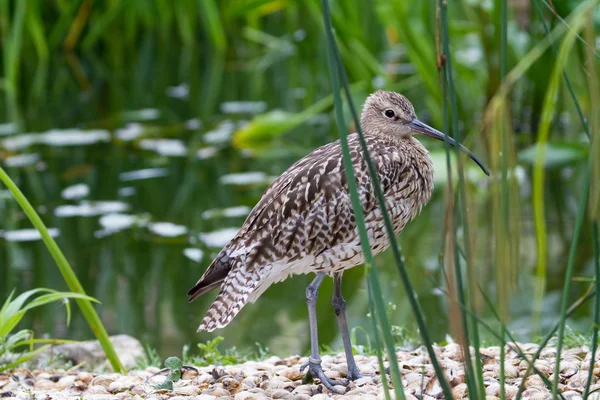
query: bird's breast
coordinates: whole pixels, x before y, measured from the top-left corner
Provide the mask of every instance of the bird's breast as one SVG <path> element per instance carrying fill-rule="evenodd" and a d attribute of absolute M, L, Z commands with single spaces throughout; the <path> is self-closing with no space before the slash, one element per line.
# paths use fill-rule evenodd
<path fill-rule="evenodd" d="M 403 229 L 407 222 L 416 216 L 424 205 L 429 201 L 433 190 L 433 166 L 427 150 L 416 140 L 411 139 L 397 146 L 390 145 L 375 147 L 372 150 L 373 157 L 378 173 L 379 182 L 386 202 L 386 206 L 397 234 Z M 373 219 L 382 218 L 378 205 L 372 204 Z M 377 202 L 376 198 L 372 199 Z"/>

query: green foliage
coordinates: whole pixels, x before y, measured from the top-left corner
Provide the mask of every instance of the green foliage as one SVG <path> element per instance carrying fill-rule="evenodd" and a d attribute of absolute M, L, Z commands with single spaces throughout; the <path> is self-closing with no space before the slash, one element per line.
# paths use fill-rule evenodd
<path fill-rule="evenodd" d="M 200 351 L 200 354 L 189 358 L 191 364 L 200 366 L 215 365 L 233 365 L 245 361 L 246 357 L 243 355 L 238 353 L 235 347 L 230 348 L 224 354 L 218 349 L 219 345 L 225 338 L 218 336 L 204 343 L 198 343 L 197 347 Z"/>
<path fill-rule="evenodd" d="M 148 344 L 146 344 L 145 349 L 146 357 L 141 357 L 136 360 L 136 369 L 142 370 L 151 367 L 161 367 L 162 361 L 156 349 Z"/>
<path fill-rule="evenodd" d="M 27 291 L 13 299 L 14 291 L 10 293 L 0 310 L 0 372 L 6 370 L 14 368 L 28 361 L 49 348 L 53 344 L 68 343 L 73 341 L 54 339 L 35 339 L 32 330 L 25 329 L 13 333 L 16 327 L 26 314 L 35 308 L 55 302 L 63 302 L 67 312 L 67 322 L 70 321 L 71 313 L 69 299 L 83 299 L 96 302 L 98 301 L 88 296 L 76 293 L 55 291 L 51 289 L 40 288 Z M 43 344 L 41 347 L 33 348 L 36 344 Z"/>
<path fill-rule="evenodd" d="M 176 382 L 181 379 L 182 373 L 183 364 L 181 360 L 177 357 L 172 356 L 166 359 L 164 365 L 165 363 L 166 370 L 168 370 L 168 374 L 164 382 L 156 386 L 157 389 L 164 389 L 173 390 L 173 382 Z"/>
<path fill-rule="evenodd" d="M 86 295 L 84 290 L 69 263 L 36 211 L 28 200 L 5 171 L 0 166 L 0 180 L 9 190 L 23 211 L 27 216 L 35 228 L 39 233 L 47 248 L 54 260 L 66 283 L 72 292 L 78 295 L 73 297 L 77 302 L 88 323 L 89 327 L 98 339 L 110 363 L 115 371 L 126 372 L 121 363 L 109 338 L 104 326 L 92 304 L 91 298 Z"/>

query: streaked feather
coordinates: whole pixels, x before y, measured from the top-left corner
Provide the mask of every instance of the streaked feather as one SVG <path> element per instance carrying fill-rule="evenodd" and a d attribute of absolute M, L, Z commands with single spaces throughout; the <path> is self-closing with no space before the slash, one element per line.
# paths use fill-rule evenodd
<path fill-rule="evenodd" d="M 199 330 L 211 330 L 227 325 L 248 301 L 253 301 L 271 284 L 282 280 L 293 274 L 325 271 L 330 274 L 361 264 L 363 260 L 342 158 L 340 142 L 336 141 L 317 149 L 294 164 L 270 185 L 248 217 L 239 232 L 222 250 L 195 286 L 188 293 L 190 301 L 221 283 L 221 290 L 202 321 Z M 432 191 L 433 169 L 427 150 L 414 138 L 399 138 L 382 135 L 366 135 L 369 151 L 378 172 L 379 180 L 395 230 L 397 235 L 428 200 Z M 347 136 L 360 198 L 372 249 L 376 254 L 390 245 L 383 227 L 382 214 L 376 199 L 357 134 Z"/>

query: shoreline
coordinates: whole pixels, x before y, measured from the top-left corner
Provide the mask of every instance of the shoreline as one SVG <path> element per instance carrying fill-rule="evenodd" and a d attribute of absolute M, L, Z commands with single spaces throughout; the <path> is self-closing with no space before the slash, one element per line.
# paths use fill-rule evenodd
<path fill-rule="evenodd" d="M 106 400 L 138 399 L 157 400 L 173 399 L 216 400 L 261 400 L 278 399 L 301 400 L 351 399 L 381 400 L 385 398 L 376 356 L 356 355 L 357 366 L 362 374 L 374 374 L 374 376 L 361 378 L 349 384 L 345 395 L 334 394 L 316 382 L 304 383 L 300 367 L 309 358 L 297 356 L 282 358 L 273 356 L 261 361 L 249 361 L 236 365 L 197 367 L 184 370 L 182 379 L 173 382 L 173 390 L 158 387 L 167 380 L 166 374 L 153 376 L 160 370 L 154 367 L 133 371 L 126 375 L 111 373 L 101 374 L 84 371 L 85 366 L 68 370 L 37 370 L 17 369 L 0 375 L 0 397 L 4 399 L 39 399 L 50 400 L 73 399 Z M 421 399 L 428 400 L 444 398 L 425 349 L 420 347 L 412 351 L 397 351 L 397 355 L 401 370 L 407 400 Z M 586 345 L 562 351 L 559 390 L 566 399 L 582 399 L 589 373 L 590 350 Z M 456 399 L 467 399 L 467 386 L 462 360 L 462 353 L 457 343 L 434 347 Z M 496 346 L 481 349 L 484 382 L 487 399 L 492 400 L 500 398 L 500 349 Z M 527 363 L 508 344 L 504 363 L 506 399 L 514 398 L 527 369 Z M 322 364 L 327 376 L 342 381 L 347 373 L 344 354 L 324 355 Z M 539 400 L 553 398 L 538 374 L 526 378 L 523 399 Z M 543 350 L 535 366 L 549 381 L 553 379 L 555 351 L 551 346 Z M 600 355 L 597 355 L 593 368 L 589 399 L 600 400 Z M 538 344 L 518 344 L 530 358 L 538 348 Z M 391 389 L 389 375 L 387 382 Z"/>

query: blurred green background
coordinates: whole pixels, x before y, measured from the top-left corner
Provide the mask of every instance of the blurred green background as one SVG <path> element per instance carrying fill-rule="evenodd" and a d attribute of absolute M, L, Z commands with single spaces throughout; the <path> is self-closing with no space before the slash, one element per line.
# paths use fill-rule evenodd
<path fill-rule="evenodd" d="M 271 180 L 312 149 L 336 139 L 321 10 L 319 0 L 105 0 L 0 1 L 0 162 L 49 225 L 88 294 L 100 300 L 99 313 L 110 333 L 128 333 L 157 348 L 162 357 L 179 353 L 184 344 L 207 340 L 214 335 L 194 332 L 214 296 L 210 294 L 189 305 L 185 295 L 227 240 L 232 237 Z M 531 185 L 542 111 L 556 56 L 551 47 L 526 70 L 508 94 L 504 118 L 485 111 L 501 84 L 499 1 L 454 0 L 449 10 L 451 50 L 460 119 L 458 135 L 494 172 L 488 179 L 471 163 L 465 163 L 476 271 L 481 286 L 506 312 L 509 327 L 520 340 L 532 340 L 555 322 L 589 144 L 563 82 L 553 107 L 541 189 Z M 420 119 L 442 130 L 444 113 L 436 47 L 436 1 L 338 0 L 332 2 L 333 23 L 357 104 L 376 88 L 401 92 L 411 100 Z M 438 342 L 451 333 L 443 267 L 445 221 L 449 215 L 444 144 L 424 139 L 436 166 L 436 188 L 432 201 L 399 237 L 431 333 Z M 252 350 L 257 342 L 279 355 L 306 351 L 309 343 L 304 289 L 312 277 L 299 276 L 272 287 L 253 305 L 248 305 L 227 328 L 213 333 L 226 337 L 225 345 Z M 9 192 L 0 187 L 0 298 L 35 287 L 67 289 L 52 259 Z M 547 37 L 544 24 L 553 29 L 579 5 L 578 1 L 554 1 L 554 10 L 523 0 L 509 0 L 507 63 L 509 71 Z M 565 70 L 586 115 L 592 113 L 592 89 L 597 90 L 596 57 L 589 61 L 589 48 L 597 49 L 595 35 L 582 35 L 566 59 Z M 67 328 L 63 310 L 57 305 L 29 314 L 25 323 L 40 335 L 81 340 L 93 336 L 78 311 Z M 389 253 L 377 257 L 393 323 L 414 333 L 414 323 Z M 344 287 L 351 326 L 369 327 L 364 269 L 359 267 L 345 274 Z M 585 293 L 593 276 L 591 230 L 586 219 L 577 251 L 572 301 Z M 341 348 L 330 302 L 331 281 L 323 286 L 319 300 L 320 339 L 334 348 Z M 511 228 L 508 238 L 498 233 L 500 209 L 498 180 L 501 161 L 508 163 L 509 181 L 504 219 Z M 540 239 L 533 216 L 534 192 L 541 190 L 546 251 L 538 255 Z M 586 333 L 590 328 L 591 304 L 585 304 L 568 324 Z M 503 119 L 509 154 L 501 156 L 495 130 Z M 598 12 L 590 17 L 592 32 L 600 23 Z M 490 312 L 482 305 L 478 311 L 491 321 Z"/>

